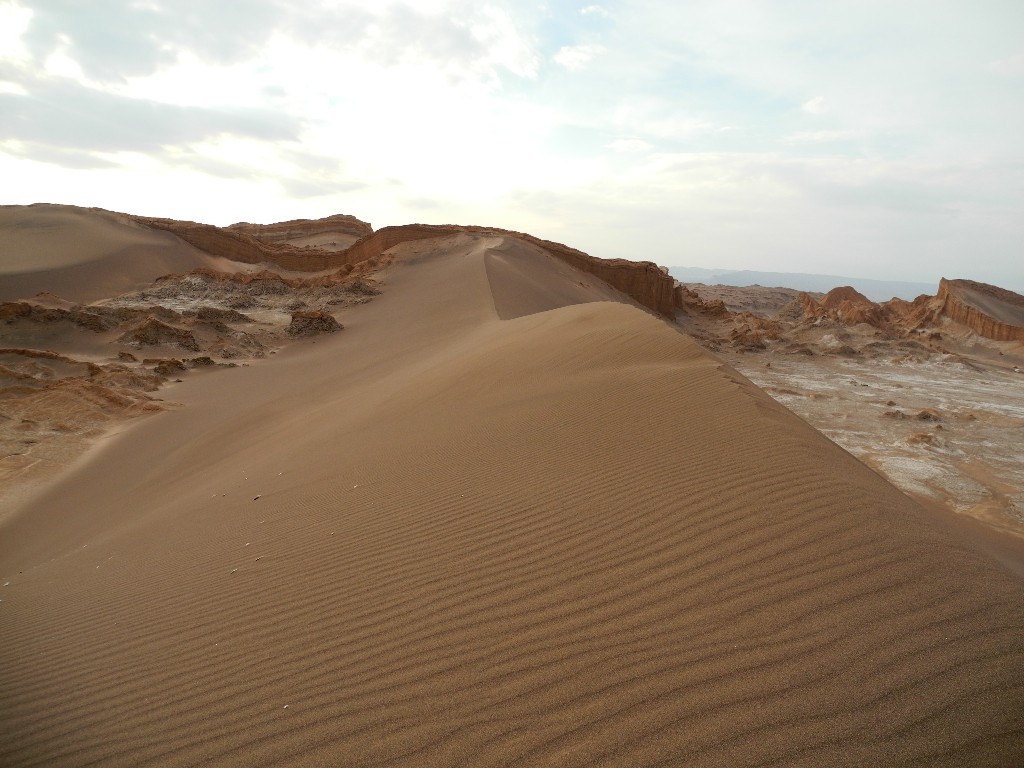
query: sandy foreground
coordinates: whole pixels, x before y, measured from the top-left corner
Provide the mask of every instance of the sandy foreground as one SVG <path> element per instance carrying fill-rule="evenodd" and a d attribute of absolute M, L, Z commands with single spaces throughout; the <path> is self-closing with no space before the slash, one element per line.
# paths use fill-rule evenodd
<path fill-rule="evenodd" d="M 88 457 L 0 527 L 0 759 L 3 765 L 958 765 L 1024 765 L 1024 581 L 955 530 L 936 525 L 929 513 L 670 325 L 546 254 L 511 238 L 467 234 L 397 246 L 382 295 L 347 312 L 343 333 L 302 342 L 251 368 L 192 376 L 166 390 L 183 407 L 143 419 L 101 443 Z"/>

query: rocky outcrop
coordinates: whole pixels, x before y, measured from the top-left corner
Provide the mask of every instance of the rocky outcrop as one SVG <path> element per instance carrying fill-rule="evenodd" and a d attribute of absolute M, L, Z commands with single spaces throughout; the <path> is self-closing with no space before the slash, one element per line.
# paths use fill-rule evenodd
<path fill-rule="evenodd" d="M 244 222 L 231 225 L 226 229 L 251 236 L 265 243 L 291 243 L 296 244 L 306 239 L 317 237 L 336 236 L 339 241 L 343 241 L 346 246 L 373 233 L 371 226 L 353 216 L 342 214 L 338 214 L 319 219 L 300 219 L 268 224 L 255 224 Z M 328 250 L 338 250 L 336 247 Z"/>
<path fill-rule="evenodd" d="M 321 311 L 297 311 L 292 313 L 291 323 L 286 330 L 287 334 L 294 337 L 305 337 L 335 332 L 343 328 L 331 314 Z"/>
<path fill-rule="evenodd" d="M 674 291 L 674 306 L 678 309 L 707 316 L 726 318 L 732 314 L 723 301 L 719 299 L 705 300 L 696 292 L 681 284 L 676 284 Z"/>
<path fill-rule="evenodd" d="M 995 286 L 968 280 L 949 280 L 941 278 L 937 297 L 941 304 L 941 314 L 968 327 L 979 335 L 998 341 L 1015 341 L 1024 343 L 1024 296 Z"/>
<path fill-rule="evenodd" d="M 199 351 L 200 348 L 194 335 L 190 330 L 180 328 L 164 323 L 154 317 L 150 317 L 140 325 L 122 335 L 118 340 L 124 343 L 141 346 L 158 345 L 171 345 L 192 351 Z"/>
<path fill-rule="evenodd" d="M 949 280 L 942 278 L 936 296 L 922 295 L 910 302 L 897 298 L 881 303 L 873 302 L 849 286 L 835 288 L 820 299 L 804 292 L 778 313 L 777 318 L 817 325 L 825 321 L 847 326 L 866 324 L 893 338 L 904 338 L 912 335 L 930 344 L 943 338 L 936 328 L 945 320 L 951 320 L 984 337 L 995 340 L 1024 342 L 1024 296 L 998 287 L 967 280 Z"/>
<path fill-rule="evenodd" d="M 799 294 L 796 300 L 801 304 L 805 318 L 819 319 L 826 318 L 848 326 L 864 323 L 878 327 L 885 327 L 889 325 L 889 320 L 885 305 L 876 304 L 850 286 L 842 286 L 833 289 L 818 300 L 806 292 Z"/>
<path fill-rule="evenodd" d="M 102 308 L 92 308 L 86 309 L 75 306 L 69 309 L 40 305 L 33 302 L 22 301 L 0 303 L 0 322 L 7 324 L 23 321 L 39 324 L 49 324 L 61 322 L 68 322 L 87 330 L 99 333 L 115 326 L 117 322 L 112 313 Z"/>
<path fill-rule="evenodd" d="M 473 226 L 412 224 L 403 226 L 386 227 L 357 242 L 344 253 L 350 264 L 376 264 L 387 250 L 401 243 L 445 236 L 462 232 L 513 237 L 538 246 L 553 256 L 584 272 L 592 274 L 651 310 L 671 318 L 675 309 L 674 292 L 675 282 L 664 269 L 651 262 L 636 262 L 620 259 L 601 259 L 556 242 L 544 240 L 527 234 L 503 229 Z"/>

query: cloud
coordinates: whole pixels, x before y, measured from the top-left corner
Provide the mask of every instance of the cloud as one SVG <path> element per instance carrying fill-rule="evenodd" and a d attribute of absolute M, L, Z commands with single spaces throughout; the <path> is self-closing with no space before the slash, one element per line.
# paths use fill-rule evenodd
<path fill-rule="evenodd" d="M 763 259 L 795 261 L 877 254 L 876 275 L 916 257 L 905 269 L 931 269 L 930 250 L 1020 262 L 1024 115 L 1020 38 L 1024 5 L 1006 0 L 934 0 L 924 17 L 917 6 L 772 0 L 631 0 L 627 14 L 609 0 L 527 3 L 468 0 L 239 0 L 225 5 L 199 0 L 0 0 L 0 172 L 7 199 L 64 189 L 83 205 L 144 204 L 156 213 L 220 220 L 289 218 L 345 210 L 385 224 L 418 219 L 476 221 L 541 233 L 603 255 L 671 258 L 681 248 L 708 253 L 707 263 Z"/>
<path fill-rule="evenodd" d="M 781 138 L 782 143 L 794 144 L 805 143 L 821 143 L 854 140 L 859 137 L 856 131 L 844 129 L 839 129 L 835 130 L 819 130 L 798 132 Z"/>
<path fill-rule="evenodd" d="M 174 4 L 133 2 L 129 0 L 98 0 L 85 4 L 72 0 L 51 0 L 31 5 L 32 15 L 22 38 L 26 47 L 38 62 L 44 61 L 56 52 L 63 52 L 80 66 L 86 77 L 99 82 L 117 82 L 131 76 L 147 75 L 174 62 L 178 51 L 190 50 L 213 62 L 235 61 L 254 54 L 286 14 L 285 6 L 273 0 L 249 0 L 243 3 L 221 3 L 212 14 L 206 0 L 175 0 Z"/>
<path fill-rule="evenodd" d="M 605 146 L 610 149 L 616 152 L 625 153 L 639 153 L 648 151 L 653 149 L 653 145 L 641 139 L 635 138 L 624 138 L 613 141 Z"/>
<path fill-rule="evenodd" d="M 1008 76 L 1019 76 L 1024 75 L 1024 53 L 1020 53 L 990 62 L 987 67 L 991 71 Z"/>
<path fill-rule="evenodd" d="M 189 144 L 222 134 L 248 137 L 268 141 L 296 140 L 301 132 L 303 120 L 293 116 L 256 108 L 221 110 L 199 107 L 186 107 L 142 99 L 129 98 L 88 88 L 69 80 L 48 78 L 19 83 L 28 94 L 0 93 L 0 135 L 23 142 L 28 147 L 48 147 L 79 152 L 159 152 L 164 146 Z"/>
<path fill-rule="evenodd" d="M 579 71 L 585 68 L 594 57 L 604 52 L 604 48 L 600 45 L 586 44 L 571 46 L 562 46 L 555 54 L 553 58 L 557 64 L 571 71 Z"/>
<path fill-rule="evenodd" d="M 29 141 L 5 140 L 0 143 L 0 151 L 12 157 L 29 158 L 36 162 L 50 164 L 61 168 L 78 170 L 85 169 L 113 168 L 118 165 L 115 161 L 98 153 L 73 147 L 63 147 Z"/>
<path fill-rule="evenodd" d="M 85 5 L 74 0 L 52 0 L 35 4 L 20 39 L 38 65 L 57 54 L 80 67 L 83 79 L 96 83 L 121 83 L 130 78 L 145 77 L 174 65 L 186 53 L 210 64 L 227 65 L 258 58 L 271 38 L 282 34 L 312 45 L 323 45 L 339 51 L 356 50 L 387 65 L 415 59 L 448 68 L 452 74 L 494 74 L 498 69 L 522 77 L 535 76 L 539 60 L 511 15 L 501 8 L 458 0 L 412 3 L 394 1 L 290 4 L 275 0 L 247 0 L 211 6 L 206 0 L 140 3 L 132 0 L 96 0 Z"/>
<path fill-rule="evenodd" d="M 809 114 L 816 115 L 824 113 L 826 111 L 825 100 L 823 96 L 816 96 L 801 105 L 801 110 Z"/>
<path fill-rule="evenodd" d="M 618 132 L 645 140 L 653 140 L 667 142 L 678 142 L 691 140 L 698 136 L 719 133 L 723 133 L 722 128 L 726 128 L 692 113 L 685 109 L 655 98 L 640 98 L 633 97 L 620 102 L 613 112 L 607 119 L 610 124 L 615 126 Z"/>
<path fill-rule="evenodd" d="M 617 168 L 583 188 L 563 191 L 526 191 L 514 197 L 509 207 L 522 207 L 524 216 L 544 212 L 536 230 L 557 241 L 570 232 L 572 245 L 600 257 L 649 258 L 662 264 L 706 264 L 752 269 L 785 266 L 787 271 L 828 272 L 855 264 L 857 273 L 899 279 L 937 280 L 941 276 L 973 274 L 979 279 L 1023 285 L 1017 248 L 999 231 L 1004 227 L 1019 230 L 1019 213 L 1010 197 L 997 213 L 986 201 L 1014 184 L 1021 167 L 1007 169 L 992 165 L 930 165 L 837 157 L 795 158 L 773 153 L 653 153 L 623 169 Z M 963 254 L 985 252 L 985 265 L 973 265 Z"/>
<path fill-rule="evenodd" d="M 24 96 L 28 95 L 27 89 L 21 84 L 4 80 L 0 80 L 0 95 L 6 94 L 11 95 Z"/>

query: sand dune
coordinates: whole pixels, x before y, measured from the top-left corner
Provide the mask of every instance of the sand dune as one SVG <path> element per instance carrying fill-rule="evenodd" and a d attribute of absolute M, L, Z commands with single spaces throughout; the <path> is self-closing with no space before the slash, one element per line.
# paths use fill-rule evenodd
<path fill-rule="evenodd" d="M 348 311 L 341 334 L 295 345 L 259 366 L 184 381 L 168 391 L 185 408 L 148 418 L 100 446 L 59 484 L 0 529 L 0 704 L 4 765 L 961 765 L 1011 765 L 1024 763 L 1024 590 L 1017 578 L 932 526 L 921 508 L 664 321 L 534 247 L 504 236 L 465 233 L 397 245 L 381 297 Z"/>
<path fill-rule="evenodd" d="M 126 215 L 101 210 L 45 204 L 26 206 L 0 206 L 0 229 L 3 233 L 3 246 L 0 250 L 0 302 L 26 298 L 45 291 L 77 302 L 90 302 L 136 289 L 167 273 L 184 271 L 199 267 L 225 268 L 229 262 L 202 252 L 169 233 L 145 228 Z"/>

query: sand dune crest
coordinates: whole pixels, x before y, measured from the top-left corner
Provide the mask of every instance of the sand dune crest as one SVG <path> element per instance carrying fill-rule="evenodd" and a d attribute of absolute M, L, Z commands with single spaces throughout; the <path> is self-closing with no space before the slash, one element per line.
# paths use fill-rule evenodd
<path fill-rule="evenodd" d="M 1009 765 L 1024 759 L 1024 595 L 1019 581 L 924 522 L 917 505 L 668 324 L 531 246 L 493 234 L 460 233 L 396 246 L 382 296 L 346 315 L 345 332 L 294 346 L 260 366 L 177 385 L 173 395 L 186 406 L 138 424 L 2 529 L 0 631 L 1 760 L 11 765 L 765 765 Z"/>

